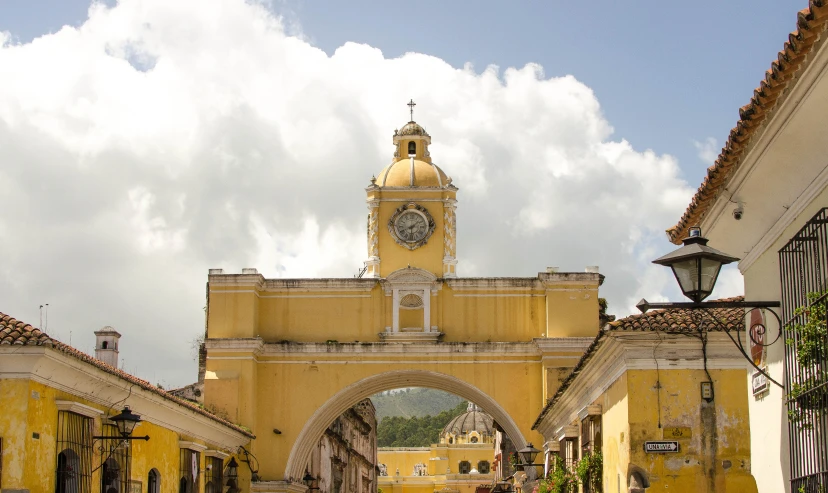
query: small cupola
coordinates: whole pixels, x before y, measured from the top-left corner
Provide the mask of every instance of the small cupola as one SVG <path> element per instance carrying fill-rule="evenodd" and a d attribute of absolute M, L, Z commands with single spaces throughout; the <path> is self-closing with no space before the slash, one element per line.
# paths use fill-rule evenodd
<path fill-rule="evenodd" d="M 115 368 L 118 368 L 119 350 L 119 340 L 121 336 L 112 326 L 106 326 L 94 333 L 96 337 L 95 352 L 95 358 Z"/>

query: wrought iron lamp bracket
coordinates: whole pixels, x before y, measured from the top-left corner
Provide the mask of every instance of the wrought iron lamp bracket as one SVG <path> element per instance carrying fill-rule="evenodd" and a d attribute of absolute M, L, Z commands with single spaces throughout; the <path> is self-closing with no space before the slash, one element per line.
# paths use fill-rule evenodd
<path fill-rule="evenodd" d="M 692 310 L 705 316 L 705 321 L 712 322 L 718 330 L 725 333 L 731 340 L 743 356 L 751 365 L 757 371 L 766 377 L 768 381 L 784 389 L 784 385 L 773 379 L 766 371 L 755 364 L 752 357 L 748 354 L 743 345 L 741 333 L 744 325 L 737 325 L 735 330 L 728 327 L 710 313 L 710 309 L 733 308 L 744 308 L 749 310 L 746 314 L 758 309 L 766 310 L 774 315 L 777 321 L 777 336 L 771 341 L 766 343 L 755 339 L 752 331 L 747 331 L 747 335 L 753 344 L 765 347 L 773 345 L 781 338 L 782 330 L 782 322 L 781 317 L 774 308 L 778 308 L 782 305 L 777 301 L 722 301 L 698 302 L 682 302 L 650 303 L 643 299 L 635 306 L 644 314 L 651 309 L 674 310 Z M 761 335 L 764 336 L 767 330 L 765 325 L 762 329 Z M 736 337 L 731 333 L 736 331 Z M 700 325 L 700 332 L 704 331 Z"/>

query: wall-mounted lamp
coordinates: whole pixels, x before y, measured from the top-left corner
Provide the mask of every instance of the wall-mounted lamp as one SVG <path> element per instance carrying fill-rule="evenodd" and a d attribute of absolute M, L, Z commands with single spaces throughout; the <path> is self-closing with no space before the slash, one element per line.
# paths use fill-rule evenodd
<path fill-rule="evenodd" d="M 143 440 L 148 441 L 150 437 L 146 435 L 142 437 L 132 437 L 131 435 L 136 425 L 142 421 L 139 415 L 132 413 L 129 406 L 125 406 L 119 414 L 114 416 L 109 419 L 115 423 L 118 429 L 120 436 L 93 436 L 93 439 L 124 440 Z"/>

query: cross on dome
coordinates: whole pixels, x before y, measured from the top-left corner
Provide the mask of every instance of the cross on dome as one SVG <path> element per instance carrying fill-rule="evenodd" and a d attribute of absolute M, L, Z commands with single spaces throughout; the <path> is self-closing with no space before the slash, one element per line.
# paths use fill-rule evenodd
<path fill-rule="evenodd" d="M 407 107 L 408 105 L 410 109 L 410 121 L 413 122 L 413 114 L 414 106 L 416 106 L 416 103 L 412 100 L 414 99 L 410 99 L 409 103 L 407 103 Z"/>

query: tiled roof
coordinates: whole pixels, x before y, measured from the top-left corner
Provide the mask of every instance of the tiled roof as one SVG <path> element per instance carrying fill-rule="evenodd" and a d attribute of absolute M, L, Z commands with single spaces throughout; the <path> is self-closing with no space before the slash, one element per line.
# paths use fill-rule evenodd
<path fill-rule="evenodd" d="M 692 317 L 693 310 L 682 309 L 678 310 L 653 310 L 643 314 L 637 314 L 606 324 L 603 331 L 660 331 L 672 333 L 680 333 L 697 332 L 699 328 L 697 322 L 701 321 L 706 329 L 711 331 L 734 330 L 744 327 L 745 308 L 718 308 L 708 310 L 721 323 L 715 325 L 704 321 L 708 318 Z M 744 297 L 738 297 L 716 300 L 723 302 L 734 302 L 743 301 Z"/>
<path fill-rule="evenodd" d="M 799 12 L 797 18 L 797 29 L 789 35 L 783 47 L 760 83 L 749 103 L 739 110 L 740 119 L 730 133 L 726 143 L 715 163 L 708 170 L 705 178 L 678 223 L 667 231 L 668 236 L 672 242 L 678 244 L 687 234 L 688 228 L 699 224 L 730 177 L 740 165 L 750 142 L 771 115 L 780 98 L 799 78 L 794 76 L 805 68 L 811 57 L 809 57 L 824 40 L 824 34 L 828 25 L 828 6 L 826 0 L 810 0 L 808 8 Z"/>
<path fill-rule="evenodd" d="M 677 310 L 653 310 L 643 314 L 632 315 L 622 319 L 607 323 L 592 342 L 566 379 L 562 383 L 552 398 L 550 398 L 531 428 L 535 430 L 576 379 L 586 365 L 596 353 L 608 333 L 622 331 L 638 332 L 659 331 L 676 334 L 684 334 L 699 331 L 699 327 L 690 310 L 684 309 Z M 745 308 L 716 308 L 709 310 L 709 314 L 719 320 L 721 324 L 704 323 L 702 328 L 712 331 L 722 331 L 725 326 L 729 331 L 744 327 Z M 744 301 L 743 296 L 716 300 L 724 302 L 733 302 Z"/>
<path fill-rule="evenodd" d="M 41 346 L 51 348 L 78 359 L 103 371 L 116 376 L 126 381 L 220 423 L 250 438 L 256 438 L 252 433 L 220 417 L 213 414 L 190 402 L 172 395 L 166 391 L 148 382 L 107 364 L 52 337 L 32 326 L 0 312 L 0 346 L 8 345 L 13 346 L 18 345 Z"/>

